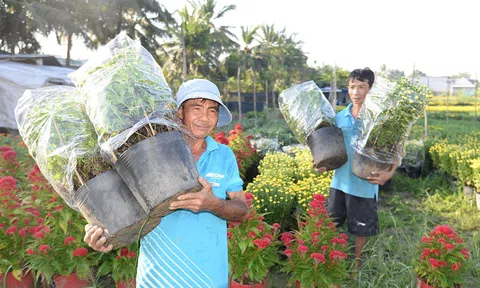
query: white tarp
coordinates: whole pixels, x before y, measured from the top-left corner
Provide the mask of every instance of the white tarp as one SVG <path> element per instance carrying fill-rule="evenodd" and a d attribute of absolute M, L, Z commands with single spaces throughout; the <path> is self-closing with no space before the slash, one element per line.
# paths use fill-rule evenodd
<path fill-rule="evenodd" d="M 55 66 L 49 66 L 26 64 L 8 61 L 0 61 L 0 127 L 13 129 L 17 129 L 17 125 L 15 119 L 14 110 L 19 98 L 21 97 L 26 89 L 33 89 L 53 85 L 68 85 L 73 86 L 73 83 L 68 79 L 67 75 L 75 70 L 73 69 Z"/>

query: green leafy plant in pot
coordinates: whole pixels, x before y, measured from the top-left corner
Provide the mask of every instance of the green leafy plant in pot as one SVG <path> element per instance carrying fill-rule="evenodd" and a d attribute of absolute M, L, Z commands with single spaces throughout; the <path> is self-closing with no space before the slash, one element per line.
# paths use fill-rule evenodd
<path fill-rule="evenodd" d="M 39 168 L 55 190 L 66 202 L 70 207 L 81 212 L 90 224 L 100 226 L 107 229 L 106 235 L 109 243 L 117 247 L 122 246 L 137 240 L 142 226 L 147 219 L 147 215 L 116 171 L 100 157 L 95 131 L 85 112 L 82 95 L 76 88 L 52 86 L 33 90 L 27 90 L 19 101 L 16 110 L 16 115 L 20 133 L 31 154 L 37 163 Z M 159 221 L 149 220 L 142 231 L 143 235 L 149 232 L 157 225 Z"/>
<path fill-rule="evenodd" d="M 330 104 L 316 84 L 312 80 L 283 90 L 279 97 L 279 107 L 288 125 L 299 142 L 308 145 L 312 153 L 315 167 L 324 167 L 328 170 L 336 169 L 346 163 L 347 157 L 344 141 L 343 132 L 337 127 L 335 127 L 335 112 Z"/>
<path fill-rule="evenodd" d="M 96 55 L 75 72 L 69 75 L 72 80 L 86 95 L 86 111 L 97 133 L 102 155 L 108 162 L 112 163 L 146 213 L 153 218 L 169 214 L 168 203 L 182 193 L 201 190 L 201 186 L 198 180 L 199 175 L 192 155 L 185 138 L 179 131 L 179 126 L 176 121 L 176 105 L 171 90 L 166 82 L 161 69 L 147 50 L 123 33 L 98 50 Z"/>
<path fill-rule="evenodd" d="M 376 82 L 367 96 L 352 129 L 352 139 L 351 144 L 355 151 L 353 163 L 353 173 L 357 176 L 365 179 L 371 175 L 371 172 L 378 171 L 388 171 L 392 168 L 393 164 L 400 164 L 402 157 L 404 143 L 408 138 L 412 125 L 419 117 L 423 112 L 431 95 L 430 90 L 426 87 L 410 83 L 408 79 L 404 78 L 397 83 L 394 83 L 382 78 L 377 78 Z"/>

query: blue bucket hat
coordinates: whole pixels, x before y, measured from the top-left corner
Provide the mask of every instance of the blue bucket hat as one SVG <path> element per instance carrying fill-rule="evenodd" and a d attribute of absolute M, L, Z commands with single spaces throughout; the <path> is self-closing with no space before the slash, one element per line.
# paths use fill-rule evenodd
<path fill-rule="evenodd" d="M 232 117 L 231 113 L 224 103 L 220 100 L 220 93 L 216 85 L 208 80 L 202 79 L 193 79 L 185 82 L 181 85 L 177 93 L 176 100 L 177 108 L 178 110 L 186 100 L 202 98 L 211 100 L 216 102 L 220 104 L 219 109 L 217 127 L 228 125 L 232 121 Z"/>

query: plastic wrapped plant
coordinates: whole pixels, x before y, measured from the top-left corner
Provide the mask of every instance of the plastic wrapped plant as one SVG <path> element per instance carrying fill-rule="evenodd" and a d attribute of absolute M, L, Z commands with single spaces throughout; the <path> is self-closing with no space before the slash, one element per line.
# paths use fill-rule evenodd
<path fill-rule="evenodd" d="M 312 153 L 314 160 L 314 165 L 318 167 L 324 167 L 328 170 L 336 169 L 341 166 L 347 161 L 347 157 L 342 130 L 335 126 L 335 111 L 316 84 L 311 80 L 284 90 L 279 97 L 279 107 L 288 125 L 299 142 L 308 145 Z"/>
<path fill-rule="evenodd" d="M 352 140 L 351 144 L 356 152 L 356 156 L 359 162 L 368 162 L 370 159 L 379 164 L 375 169 L 379 170 L 390 169 L 393 163 L 400 164 L 402 157 L 404 143 L 408 138 L 412 125 L 419 117 L 424 110 L 431 93 L 427 87 L 411 84 L 408 79 L 404 78 L 397 83 L 393 83 L 383 78 L 378 78 L 368 95 L 355 122 L 352 132 Z M 355 167 L 368 174 L 370 170 L 361 165 L 354 160 L 354 173 L 358 175 L 355 171 Z"/>
<path fill-rule="evenodd" d="M 112 168 L 101 159 L 94 129 L 85 112 L 84 99 L 76 88 L 60 86 L 49 87 L 26 91 L 17 104 L 15 113 L 20 133 L 30 153 L 37 163 L 42 173 L 50 183 L 55 190 L 71 207 L 75 207 L 71 199 L 73 192 L 83 185 L 90 179 Z"/>
<path fill-rule="evenodd" d="M 96 55 L 76 71 L 69 75 L 70 79 L 86 94 L 86 111 L 99 137 L 98 140 L 103 152 L 112 163 L 116 163 L 116 157 L 134 144 L 158 133 L 171 130 L 178 127 L 175 121 L 175 102 L 171 90 L 167 84 L 160 67 L 155 61 L 149 52 L 122 32 L 98 51 Z M 113 154 L 118 148 L 117 155 Z"/>

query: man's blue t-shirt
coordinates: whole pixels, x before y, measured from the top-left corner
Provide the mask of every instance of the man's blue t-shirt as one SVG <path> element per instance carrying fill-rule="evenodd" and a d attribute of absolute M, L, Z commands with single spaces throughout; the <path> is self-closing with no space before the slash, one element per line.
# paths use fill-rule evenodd
<path fill-rule="evenodd" d="M 336 126 L 342 130 L 348 158 L 348 160 L 344 165 L 337 169 L 336 169 L 331 183 L 331 187 L 352 195 L 364 198 L 376 198 L 378 201 L 378 194 L 379 186 L 375 184 L 372 184 L 365 180 L 360 178 L 353 174 L 352 170 L 352 166 L 354 154 L 354 150 L 351 145 L 352 133 L 354 121 L 353 115 L 351 113 L 352 104 L 349 104 L 345 109 L 339 112 L 336 116 Z"/>
<path fill-rule="evenodd" d="M 209 287 L 228 288 L 228 261 L 227 238 L 227 225 L 225 220 L 209 212 L 194 213 L 187 210 L 178 210 L 162 218 L 161 223 L 141 240 L 140 254 L 136 281 L 138 287 Z M 240 177 L 235 156 L 230 147 L 217 143 L 209 135 L 206 139 L 207 146 L 206 150 L 200 157 L 196 165 L 200 176 L 212 184 L 213 193 L 219 198 L 226 199 L 227 192 L 237 192 L 242 190 L 243 182 Z"/>

